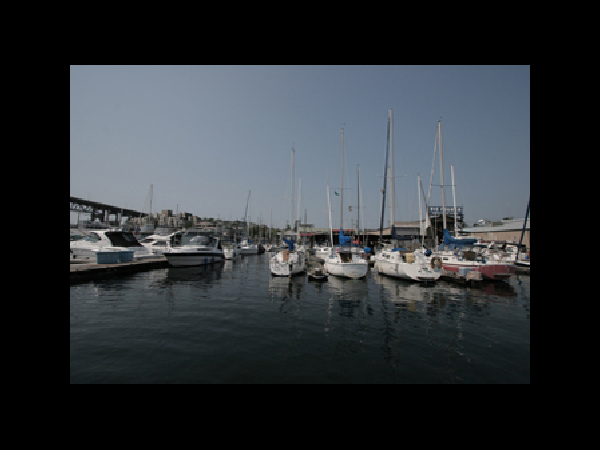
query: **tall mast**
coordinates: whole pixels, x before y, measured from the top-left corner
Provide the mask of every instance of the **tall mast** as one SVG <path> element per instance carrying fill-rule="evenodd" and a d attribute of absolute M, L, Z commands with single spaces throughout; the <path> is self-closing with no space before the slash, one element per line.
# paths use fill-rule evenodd
<path fill-rule="evenodd" d="M 383 194 L 382 201 L 382 209 L 380 222 L 379 235 L 379 242 L 382 246 L 382 236 L 384 221 L 384 213 L 386 205 L 387 178 L 388 157 L 389 151 L 390 124 L 389 116 L 388 118 L 387 130 L 386 147 L 385 160 L 383 181 L 383 185 L 382 194 Z"/>
<path fill-rule="evenodd" d="M 443 158 L 442 149 L 441 121 L 438 121 L 439 146 L 440 154 L 440 173 L 441 181 L 442 199 L 443 221 L 443 229 L 447 229 L 446 210 L 444 186 Z"/>
<path fill-rule="evenodd" d="M 294 162 L 295 150 L 293 146 L 292 145 L 291 156 L 291 207 L 290 216 L 291 214 L 290 221 L 291 231 L 293 231 L 294 225 L 294 217 L 293 219 L 294 211 Z"/>
<path fill-rule="evenodd" d="M 330 203 L 329 190 L 329 185 L 327 182 L 327 193 L 328 209 L 329 225 L 330 231 L 331 247 L 333 250 L 333 244 L 332 225 L 332 219 Z"/>
<path fill-rule="evenodd" d="M 295 217 L 298 222 L 297 231 L 297 240 L 299 244 L 300 242 L 300 230 L 301 214 L 300 210 L 301 204 L 301 177 L 299 177 L 299 186 L 297 204 L 297 213 Z"/>
<path fill-rule="evenodd" d="M 389 109 L 390 133 L 390 153 L 391 175 L 391 198 L 390 196 L 391 204 L 391 227 L 395 226 L 395 216 L 394 212 L 395 198 L 395 190 L 394 167 L 394 161 L 393 138 L 393 124 L 392 109 Z"/>
<path fill-rule="evenodd" d="M 344 129 L 342 125 L 341 132 L 341 190 L 340 213 L 340 234 L 343 227 L 343 196 L 344 192 L 343 185 L 343 167 L 344 145 Z"/>
<path fill-rule="evenodd" d="M 150 217 L 152 213 L 152 204 L 153 190 L 153 186 L 151 183 L 150 190 Z"/>
<path fill-rule="evenodd" d="M 360 243 L 360 174 L 359 165 L 357 165 L 357 178 L 358 182 L 357 187 L 358 206 L 357 221 L 357 233 Z"/>
<path fill-rule="evenodd" d="M 455 190 L 454 171 L 454 167 L 455 166 L 451 165 L 451 172 L 452 190 L 453 194 L 454 214 L 454 219 L 455 237 L 458 237 L 457 219 L 456 200 Z"/>
<path fill-rule="evenodd" d="M 420 188 L 421 190 L 420 172 L 418 175 L 418 192 L 419 212 L 419 230 L 421 238 L 421 244 L 423 244 L 422 215 L 422 204 Z"/>

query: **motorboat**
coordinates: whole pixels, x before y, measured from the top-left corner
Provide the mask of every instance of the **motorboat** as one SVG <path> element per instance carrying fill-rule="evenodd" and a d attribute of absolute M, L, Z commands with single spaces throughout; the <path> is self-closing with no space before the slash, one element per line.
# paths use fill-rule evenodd
<path fill-rule="evenodd" d="M 200 235 L 192 238 L 189 243 L 178 247 L 169 248 L 163 253 L 167 260 L 168 264 L 174 267 L 195 266 L 224 262 L 224 252 L 221 246 L 219 238 L 212 236 Z"/>
<path fill-rule="evenodd" d="M 70 250 L 72 259 L 90 260 L 97 258 L 97 252 L 110 251 L 133 251 L 133 259 L 141 259 L 154 257 L 153 253 L 144 246 L 140 244 L 131 232 L 118 231 L 112 230 L 96 230 L 90 231 L 81 239 L 70 241 Z"/>
<path fill-rule="evenodd" d="M 253 244 L 251 240 L 245 239 L 240 243 L 240 246 L 241 254 L 246 255 L 252 254 L 252 255 L 260 253 L 257 244 L 254 243 Z"/>
<path fill-rule="evenodd" d="M 179 231 L 174 233 L 166 234 L 157 234 L 148 236 L 140 241 L 140 243 L 151 251 L 154 255 L 161 256 L 168 249 L 180 245 L 181 243 L 183 232 Z"/>
<path fill-rule="evenodd" d="M 242 254 L 241 248 L 240 244 L 232 243 L 234 244 L 223 245 L 224 258 L 227 260 L 231 260 L 240 257 Z"/>
<path fill-rule="evenodd" d="M 325 281 L 329 278 L 327 272 L 326 274 L 323 268 L 319 267 L 320 268 L 316 268 L 308 273 L 308 278 L 309 280 L 318 281 Z"/>
<path fill-rule="evenodd" d="M 437 281 L 442 274 L 442 261 L 432 255 L 431 251 L 423 249 L 418 249 L 413 252 L 408 252 L 406 249 L 396 248 L 381 252 L 377 264 L 377 269 L 379 273 L 394 277 L 422 282 L 430 282 Z"/>

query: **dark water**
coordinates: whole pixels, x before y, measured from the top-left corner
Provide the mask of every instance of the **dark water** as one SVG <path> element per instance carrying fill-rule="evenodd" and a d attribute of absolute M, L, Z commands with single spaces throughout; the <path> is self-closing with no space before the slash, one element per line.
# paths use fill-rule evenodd
<path fill-rule="evenodd" d="M 332 277 L 323 284 L 308 281 L 307 277 L 271 278 L 267 253 L 212 268 L 178 268 L 160 269 L 129 276 L 70 286 L 70 383 L 530 383 L 530 276 L 516 276 L 507 283 L 486 284 L 479 288 L 462 287 L 444 282 L 427 287 L 378 275 L 370 271 L 366 280 L 343 280 Z"/>

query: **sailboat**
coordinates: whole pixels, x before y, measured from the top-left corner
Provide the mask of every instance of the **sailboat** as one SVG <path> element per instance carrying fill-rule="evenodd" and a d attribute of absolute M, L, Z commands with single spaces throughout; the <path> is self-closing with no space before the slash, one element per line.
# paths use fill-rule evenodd
<path fill-rule="evenodd" d="M 368 262 L 359 255 L 351 251 L 350 243 L 351 239 L 350 236 L 345 236 L 343 230 L 343 161 L 344 139 L 344 130 L 342 126 L 341 133 L 341 185 L 340 208 L 340 224 L 339 247 L 325 260 L 324 269 L 331 275 L 356 279 L 366 276 L 368 268 Z"/>
<path fill-rule="evenodd" d="M 288 246 L 287 250 L 280 251 L 271 257 L 269 263 L 271 274 L 275 276 L 291 276 L 304 273 L 305 267 L 305 252 L 295 248 L 292 236 L 289 239 L 284 237 L 283 240 Z M 292 164 L 291 175 L 292 183 L 291 213 L 293 216 L 294 206 L 294 197 L 293 193 L 294 179 L 294 160 L 295 150 L 292 146 Z M 297 240 L 299 240 L 299 231 L 297 234 Z M 295 223 L 293 219 L 291 223 Z"/>
<path fill-rule="evenodd" d="M 249 191 L 245 213 L 244 223 L 243 234 L 242 240 L 240 244 L 239 249 L 242 255 L 253 254 L 258 254 L 258 246 L 249 239 L 246 234 L 246 229 L 247 225 L 249 230 L 249 224 L 247 224 L 248 215 L 248 207 L 251 194 L 250 189 Z"/>
<path fill-rule="evenodd" d="M 457 273 L 464 275 L 471 271 L 477 272 L 481 273 L 483 279 L 490 280 L 504 280 L 510 277 L 515 271 L 513 264 L 509 261 L 495 260 L 490 258 L 482 253 L 477 253 L 473 251 L 464 251 L 464 248 L 475 244 L 474 238 L 461 238 L 457 236 L 457 231 L 455 231 L 455 238 L 451 236 L 447 228 L 445 194 L 444 195 L 443 161 L 441 127 L 441 121 L 438 121 L 438 129 L 440 160 L 440 176 L 442 195 L 443 235 L 443 244 L 434 255 L 437 258 L 441 258 L 444 270 Z M 456 202 L 454 194 L 454 204 Z M 454 209 L 456 213 L 456 203 Z M 454 186 L 454 179 L 452 183 Z"/>
<path fill-rule="evenodd" d="M 413 252 L 409 252 L 406 248 L 394 248 L 381 251 L 378 255 L 376 262 L 377 269 L 380 274 L 421 282 L 432 281 L 438 280 L 442 274 L 441 261 L 433 260 L 431 256 L 431 252 L 424 249 L 418 249 Z M 392 157 L 391 174 L 391 201 L 392 205 L 391 212 L 391 236 L 392 242 L 403 239 L 403 237 L 397 235 L 394 224 L 395 223 L 394 210 L 395 195 L 393 153 L 393 134 L 391 131 L 389 135 L 390 141 L 390 149 Z M 388 122 L 391 130 L 393 127 L 392 110 L 390 108 Z M 385 209 L 385 201 L 381 207 Z M 421 196 L 419 191 L 419 206 Z M 420 177 L 418 182 L 420 190 Z"/>

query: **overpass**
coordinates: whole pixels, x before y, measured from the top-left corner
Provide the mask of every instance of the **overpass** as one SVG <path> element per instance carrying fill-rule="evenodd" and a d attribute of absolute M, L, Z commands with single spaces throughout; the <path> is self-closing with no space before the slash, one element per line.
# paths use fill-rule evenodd
<path fill-rule="evenodd" d="M 70 196 L 70 212 L 82 212 L 91 214 L 91 221 L 97 218 L 108 223 L 109 216 L 114 214 L 117 219 L 118 223 L 121 217 L 141 217 L 146 216 L 149 214 L 134 210 L 106 204 L 89 200 L 82 199 L 77 197 Z"/>

